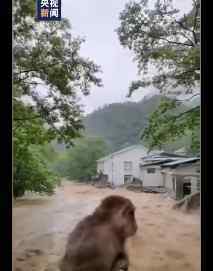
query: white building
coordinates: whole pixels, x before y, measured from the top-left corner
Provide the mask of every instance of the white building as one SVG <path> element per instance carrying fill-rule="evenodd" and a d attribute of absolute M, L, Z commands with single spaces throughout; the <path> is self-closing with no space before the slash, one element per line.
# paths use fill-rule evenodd
<path fill-rule="evenodd" d="M 185 195 L 200 191 L 200 158 L 198 157 L 190 157 L 192 158 L 181 159 L 172 162 L 161 164 L 163 180 L 164 185 L 166 188 L 175 199 L 180 199 L 184 197 Z"/>
<path fill-rule="evenodd" d="M 107 176 L 108 181 L 114 185 L 117 186 L 132 182 L 133 178 L 137 178 L 141 180 L 144 187 L 164 187 L 170 194 L 170 195 L 176 199 L 181 199 L 186 195 L 195 192 L 199 190 L 199 157 L 188 157 L 185 155 L 174 153 L 169 153 L 162 151 L 153 151 L 148 154 L 148 150 L 141 144 L 128 147 L 113 153 L 98 160 L 97 163 L 97 171 L 102 173 Z"/>
<path fill-rule="evenodd" d="M 175 154 L 169 153 L 162 151 L 157 151 L 159 152 L 154 152 L 154 153 L 144 157 L 141 159 L 140 168 L 140 179 L 141 179 L 143 183 L 143 187 L 165 187 L 164 177 L 162 174 L 162 170 L 161 165 L 165 163 L 175 161 L 182 158 L 185 158 L 186 156 Z"/>
<path fill-rule="evenodd" d="M 117 186 L 122 185 L 125 183 L 131 182 L 133 178 L 133 177 L 138 178 L 140 178 L 140 169 L 139 165 L 142 157 L 146 156 L 148 151 L 143 145 L 137 144 L 139 145 L 134 145 L 123 149 L 113 153 L 98 160 L 97 163 L 97 171 L 102 173 L 108 176 L 108 181 L 114 185 Z"/>

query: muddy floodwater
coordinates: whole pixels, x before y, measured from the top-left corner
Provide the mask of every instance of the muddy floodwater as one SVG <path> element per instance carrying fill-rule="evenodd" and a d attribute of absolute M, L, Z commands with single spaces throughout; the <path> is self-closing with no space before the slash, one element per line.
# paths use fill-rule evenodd
<path fill-rule="evenodd" d="M 199 212 L 187 214 L 179 210 L 173 210 L 171 207 L 175 202 L 161 194 L 136 193 L 122 188 L 112 190 L 107 188 L 99 189 L 89 185 L 75 184 L 65 181 L 52 197 L 41 197 L 35 196 L 17 200 L 14 204 L 13 215 L 13 245 L 14 271 L 58 271 L 58 261 L 63 255 L 67 237 L 69 233 L 80 219 L 91 213 L 94 209 L 104 197 L 112 194 L 118 194 L 130 198 L 136 206 L 136 217 L 138 225 L 138 231 L 136 235 L 128 241 L 127 248 L 130 258 L 130 266 L 129 271 L 200 271 L 200 217 Z"/>

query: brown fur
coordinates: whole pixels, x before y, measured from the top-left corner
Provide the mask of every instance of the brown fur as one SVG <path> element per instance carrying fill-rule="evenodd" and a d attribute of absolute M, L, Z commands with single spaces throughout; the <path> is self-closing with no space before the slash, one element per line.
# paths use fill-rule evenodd
<path fill-rule="evenodd" d="M 125 251 L 125 240 L 129 237 L 135 234 L 137 230 L 137 226 L 134 214 L 135 208 L 131 201 L 129 199 L 119 196 L 109 196 L 102 201 L 101 203 L 96 209 L 93 214 L 86 217 L 80 222 L 69 236 L 65 254 L 60 264 L 60 271 L 117 271 L 121 269 L 128 270 L 128 257 Z"/>

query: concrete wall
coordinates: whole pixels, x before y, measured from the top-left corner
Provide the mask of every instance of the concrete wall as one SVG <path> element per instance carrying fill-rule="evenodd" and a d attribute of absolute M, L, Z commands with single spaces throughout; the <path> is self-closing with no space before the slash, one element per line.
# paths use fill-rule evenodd
<path fill-rule="evenodd" d="M 148 166 L 146 167 L 142 167 L 140 171 L 140 178 L 143 182 L 143 185 L 144 187 L 149 186 L 162 186 L 164 185 L 163 180 L 163 175 L 161 173 L 161 168 L 158 166 Z M 149 168 L 155 168 L 155 172 L 153 173 L 148 173 L 147 170 Z"/>

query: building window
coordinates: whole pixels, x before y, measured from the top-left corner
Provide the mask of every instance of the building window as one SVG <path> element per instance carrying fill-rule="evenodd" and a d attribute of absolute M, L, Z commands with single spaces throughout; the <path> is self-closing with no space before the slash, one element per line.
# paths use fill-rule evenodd
<path fill-rule="evenodd" d="M 130 161 L 125 161 L 124 164 L 124 170 L 127 171 L 131 171 L 132 169 L 132 162 Z"/>
<path fill-rule="evenodd" d="M 185 182 L 183 184 L 183 196 L 188 195 L 191 193 L 191 181 L 189 180 L 185 180 Z"/>
<path fill-rule="evenodd" d="M 147 168 L 147 173 L 150 174 L 154 174 L 156 169 L 154 168 Z"/>

